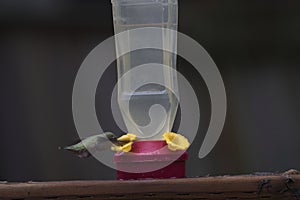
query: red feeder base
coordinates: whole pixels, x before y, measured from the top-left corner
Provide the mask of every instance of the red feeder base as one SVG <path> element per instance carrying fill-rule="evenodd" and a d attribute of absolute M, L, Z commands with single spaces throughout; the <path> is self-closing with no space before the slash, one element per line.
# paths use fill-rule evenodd
<path fill-rule="evenodd" d="M 178 151 L 174 152 L 169 150 L 166 146 L 167 145 L 165 141 L 136 141 L 132 146 L 131 153 L 116 153 L 114 157 L 114 161 L 117 166 L 117 179 L 122 180 L 154 179 L 177 178 L 185 178 L 185 162 L 187 159 L 187 153 L 184 151 Z"/>

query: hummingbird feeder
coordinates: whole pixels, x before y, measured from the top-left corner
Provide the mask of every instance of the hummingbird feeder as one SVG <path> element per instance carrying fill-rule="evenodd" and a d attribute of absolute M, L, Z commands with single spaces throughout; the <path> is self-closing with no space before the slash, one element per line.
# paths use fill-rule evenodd
<path fill-rule="evenodd" d="M 177 31 L 178 17 L 178 4 L 177 0 L 112 0 L 114 28 L 116 35 L 125 31 L 125 37 L 121 37 L 115 36 L 118 76 L 118 102 L 122 116 L 128 132 L 137 135 L 137 140 L 132 143 L 130 152 L 120 152 L 115 154 L 114 158 L 117 168 L 117 173 L 118 179 L 128 180 L 133 179 L 164 178 L 185 178 L 185 162 L 187 158 L 186 148 L 177 148 L 176 144 L 171 143 L 176 140 L 180 141 L 181 137 L 171 133 L 179 102 L 178 91 L 176 72 Z M 131 47 L 138 46 L 141 41 L 155 42 L 161 44 L 162 49 L 157 49 L 145 48 L 136 50 Z M 143 34 L 132 34 L 130 31 L 148 27 L 161 28 L 160 32 L 154 36 L 143 29 Z M 168 47 L 172 52 L 163 51 L 163 47 Z M 124 49 L 128 49 L 128 53 L 124 54 Z M 142 85 L 137 85 L 140 83 L 145 83 Z M 167 67 L 158 67 L 158 65 Z M 179 137 L 176 139 L 169 139 Z"/>

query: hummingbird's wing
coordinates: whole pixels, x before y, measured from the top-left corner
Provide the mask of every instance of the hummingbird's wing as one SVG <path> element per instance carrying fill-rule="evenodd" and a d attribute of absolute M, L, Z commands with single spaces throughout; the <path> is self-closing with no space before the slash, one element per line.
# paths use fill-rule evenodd
<path fill-rule="evenodd" d="M 78 156 L 80 158 L 87 158 L 91 156 L 91 154 L 87 149 L 83 149 L 79 151 L 73 150 L 74 149 L 65 148 L 64 149 L 72 152 Z"/>
<path fill-rule="evenodd" d="M 77 144 L 65 147 L 64 148 L 64 149 L 72 152 L 78 155 L 78 157 L 82 158 L 86 158 L 90 156 L 90 153 L 89 152 L 82 142 L 81 142 L 77 143 Z"/>

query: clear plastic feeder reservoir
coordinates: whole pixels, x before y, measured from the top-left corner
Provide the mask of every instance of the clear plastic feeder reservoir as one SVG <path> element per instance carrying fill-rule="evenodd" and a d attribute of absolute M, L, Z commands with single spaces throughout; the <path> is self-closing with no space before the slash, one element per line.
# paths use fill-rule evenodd
<path fill-rule="evenodd" d="M 177 0 L 112 0 L 113 10 L 114 29 L 116 34 L 115 38 L 117 59 L 118 75 L 118 101 L 122 115 L 124 121 L 128 132 L 136 134 L 139 139 L 146 140 L 159 140 L 163 139 L 163 133 L 171 131 L 177 110 L 179 98 L 178 97 L 177 79 L 175 71 L 176 65 L 177 36 L 176 32 L 177 28 L 178 9 Z M 149 27 L 155 27 L 156 31 L 149 30 Z M 151 48 L 152 44 L 156 44 L 157 48 Z M 176 31 L 167 31 L 171 29 Z M 163 50 L 168 49 L 168 51 Z"/>

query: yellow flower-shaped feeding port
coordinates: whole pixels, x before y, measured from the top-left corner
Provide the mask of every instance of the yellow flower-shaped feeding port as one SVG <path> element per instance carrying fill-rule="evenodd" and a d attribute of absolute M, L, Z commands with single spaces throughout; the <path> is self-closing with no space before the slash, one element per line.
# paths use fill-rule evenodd
<path fill-rule="evenodd" d="M 171 151 L 182 150 L 186 150 L 190 145 L 189 141 L 183 136 L 182 135 L 171 132 L 166 132 L 168 133 L 164 133 L 163 137 L 168 145 L 168 147 Z"/>
<path fill-rule="evenodd" d="M 113 145 L 111 148 L 112 151 L 121 152 L 130 152 L 132 147 L 133 142 L 130 142 L 122 146 L 119 146 Z"/>
<path fill-rule="evenodd" d="M 117 139 L 119 141 L 125 142 L 128 141 L 132 142 L 136 140 L 136 135 L 131 133 L 129 133 L 127 134 L 122 136 Z"/>
<path fill-rule="evenodd" d="M 130 152 L 132 148 L 133 141 L 137 140 L 136 139 L 136 135 L 134 134 L 129 133 L 127 134 L 122 136 L 117 139 L 117 140 L 121 142 L 125 142 L 125 144 L 121 146 L 113 145 L 111 148 L 112 151 L 121 152 Z"/>

